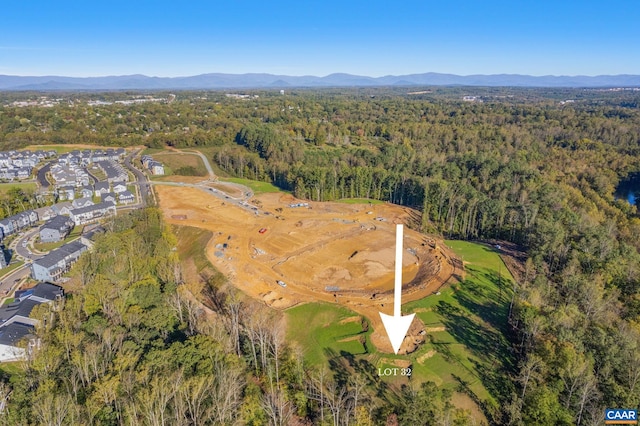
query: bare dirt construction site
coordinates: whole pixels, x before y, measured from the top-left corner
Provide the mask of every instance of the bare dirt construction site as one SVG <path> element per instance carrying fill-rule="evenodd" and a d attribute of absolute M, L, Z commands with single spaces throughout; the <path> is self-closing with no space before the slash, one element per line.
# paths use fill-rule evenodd
<path fill-rule="evenodd" d="M 214 235 L 205 248 L 208 259 L 229 278 L 232 284 L 247 294 L 276 309 L 284 309 L 304 302 L 321 301 L 343 305 L 367 318 L 373 328 L 372 343 L 383 352 L 393 352 L 382 325 L 378 312 L 392 314 L 395 252 L 395 223 L 408 223 L 412 210 L 391 204 L 351 204 L 301 201 L 288 194 L 270 193 L 254 197 L 251 201 L 256 210 L 213 196 L 203 189 L 188 187 L 156 186 L 159 204 L 168 223 L 208 229 Z M 405 227 L 403 259 L 403 303 L 425 297 L 435 292 L 453 276 L 461 274 L 459 263 L 441 242 Z M 424 326 L 416 319 L 399 353 L 411 352 L 423 333 Z"/>

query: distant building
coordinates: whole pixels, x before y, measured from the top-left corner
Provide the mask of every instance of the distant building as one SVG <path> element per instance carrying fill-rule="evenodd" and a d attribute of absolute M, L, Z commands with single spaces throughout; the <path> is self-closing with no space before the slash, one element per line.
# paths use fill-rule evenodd
<path fill-rule="evenodd" d="M 160 162 L 153 160 L 152 156 L 146 155 L 141 156 L 141 162 L 145 168 L 147 168 L 152 174 L 157 175 L 165 175 L 164 166 Z"/>
<path fill-rule="evenodd" d="M 155 161 L 154 161 L 149 164 L 149 168 L 152 174 L 157 175 L 164 175 L 165 173 L 163 164 L 159 162 Z"/>

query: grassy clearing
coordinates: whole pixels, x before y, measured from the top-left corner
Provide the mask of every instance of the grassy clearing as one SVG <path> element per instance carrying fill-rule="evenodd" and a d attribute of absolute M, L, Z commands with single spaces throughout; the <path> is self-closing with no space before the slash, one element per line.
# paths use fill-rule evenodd
<path fill-rule="evenodd" d="M 226 178 L 222 180 L 244 185 L 248 187 L 257 195 L 263 193 L 282 192 L 286 192 L 270 183 L 241 178 Z"/>
<path fill-rule="evenodd" d="M 168 152 L 168 150 L 160 148 L 147 148 L 143 150 L 140 155 L 152 155 L 165 152 Z"/>
<path fill-rule="evenodd" d="M 293 308 L 287 311 L 289 340 L 298 342 L 306 351 L 306 358 L 311 364 L 318 365 L 340 356 L 353 358 L 358 362 L 368 362 L 374 369 L 390 367 L 394 361 L 410 361 L 412 370 L 411 383 L 432 381 L 439 385 L 461 392 L 482 403 L 490 413 L 496 407 L 498 399 L 509 395 L 511 385 L 505 378 L 507 373 L 513 370 L 513 359 L 509 352 L 509 344 L 507 340 L 507 317 L 513 279 L 496 252 L 490 247 L 469 242 L 449 241 L 448 245 L 465 261 L 466 278 L 463 282 L 444 288 L 439 295 L 435 295 L 403 305 L 404 314 L 414 312 L 425 325 L 427 333 L 426 343 L 409 356 L 378 353 L 368 340 L 368 335 L 352 325 L 346 328 L 340 321 L 356 314 L 344 308 L 328 304 L 312 303 Z M 366 339 L 363 349 L 343 344 L 345 337 L 361 335 Z M 385 382 L 399 384 L 408 383 L 397 377 L 385 377 Z M 369 353 L 364 352 L 364 347 L 369 348 Z"/>
<path fill-rule="evenodd" d="M 162 162 L 165 167 L 165 174 L 171 174 L 191 176 L 207 176 L 208 173 L 202 159 L 197 154 L 169 152 L 160 152 L 152 155 L 156 161 Z"/>
<path fill-rule="evenodd" d="M 358 355 L 365 354 L 366 350 L 359 338 L 365 338 L 369 332 L 364 332 L 361 321 L 345 321 L 343 320 L 359 316 L 348 309 L 325 303 L 310 303 L 288 309 L 285 313 L 288 325 L 287 330 L 287 339 L 295 341 L 303 348 L 306 360 L 313 365 L 319 365 L 342 352 Z"/>
<path fill-rule="evenodd" d="M 180 226 L 174 225 L 172 227 L 177 239 L 177 252 L 183 267 L 184 278 L 188 282 L 197 282 L 211 279 L 214 284 L 221 284 L 226 280 L 223 274 L 218 271 L 210 262 L 206 256 L 205 248 L 214 234 L 210 231 L 188 226 Z"/>
<path fill-rule="evenodd" d="M 9 183 L 0 183 L 0 195 L 6 195 L 10 189 L 15 188 L 19 188 L 23 190 L 35 191 L 37 187 L 35 182 L 13 182 Z"/>
<path fill-rule="evenodd" d="M 437 377 L 436 383 L 462 389 L 473 398 L 488 402 L 489 406 L 496 406 L 496 397 L 509 390 L 509 383 L 503 377 L 513 369 L 513 360 L 509 353 L 507 317 L 513 279 L 497 253 L 488 246 L 460 241 L 446 242 L 465 263 L 466 278 L 463 282 L 444 289 L 440 294 L 407 304 L 402 308 L 407 312 L 416 312 L 427 328 L 441 331 L 428 333 L 428 343 L 412 356 L 416 361 L 430 351 L 435 351 L 433 356 L 421 362 L 416 362 L 414 369 L 416 377 Z"/>
<path fill-rule="evenodd" d="M 384 202 L 379 200 L 370 199 L 364 198 L 343 198 L 345 199 L 336 200 L 335 202 L 347 204 L 384 204 Z"/>

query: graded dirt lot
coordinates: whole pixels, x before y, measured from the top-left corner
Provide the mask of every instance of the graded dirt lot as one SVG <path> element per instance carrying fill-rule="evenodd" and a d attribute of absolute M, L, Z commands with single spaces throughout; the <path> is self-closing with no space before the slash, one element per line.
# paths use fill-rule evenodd
<path fill-rule="evenodd" d="M 238 206 L 209 194 L 205 190 L 188 187 L 155 186 L 159 202 L 168 223 L 208 229 L 214 234 L 205 249 L 208 259 L 227 276 L 234 285 L 249 295 L 276 309 L 284 309 L 304 302 L 321 301 L 341 304 L 368 318 L 374 330 L 371 339 L 374 345 L 387 353 L 392 350 L 377 312 L 393 313 L 395 223 L 407 223 L 411 210 L 391 204 L 353 204 L 309 202 L 306 207 L 289 207 L 301 201 L 288 194 L 272 193 L 255 196 L 253 200 L 261 208 L 257 212 Z M 403 265 L 403 303 L 425 297 L 437 291 L 456 272 L 454 256 L 442 243 L 405 227 Z M 411 346 L 424 326 L 416 320 L 400 352 L 411 351 Z M 279 280 L 287 286 L 278 285 Z"/>

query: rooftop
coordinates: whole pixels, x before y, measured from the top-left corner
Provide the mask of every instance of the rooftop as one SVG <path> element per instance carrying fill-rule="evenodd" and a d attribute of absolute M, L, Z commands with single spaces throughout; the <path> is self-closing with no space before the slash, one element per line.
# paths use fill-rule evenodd
<path fill-rule="evenodd" d="M 4 345 L 13 346 L 19 341 L 24 338 L 30 336 L 35 329 L 31 326 L 19 323 L 13 323 L 0 328 L 0 344 Z"/>
<path fill-rule="evenodd" d="M 48 254 L 39 259 L 34 261 L 33 264 L 36 264 L 47 269 L 52 267 L 68 257 L 80 251 L 88 249 L 84 244 L 77 240 L 66 244 L 57 249 L 52 251 Z"/>

